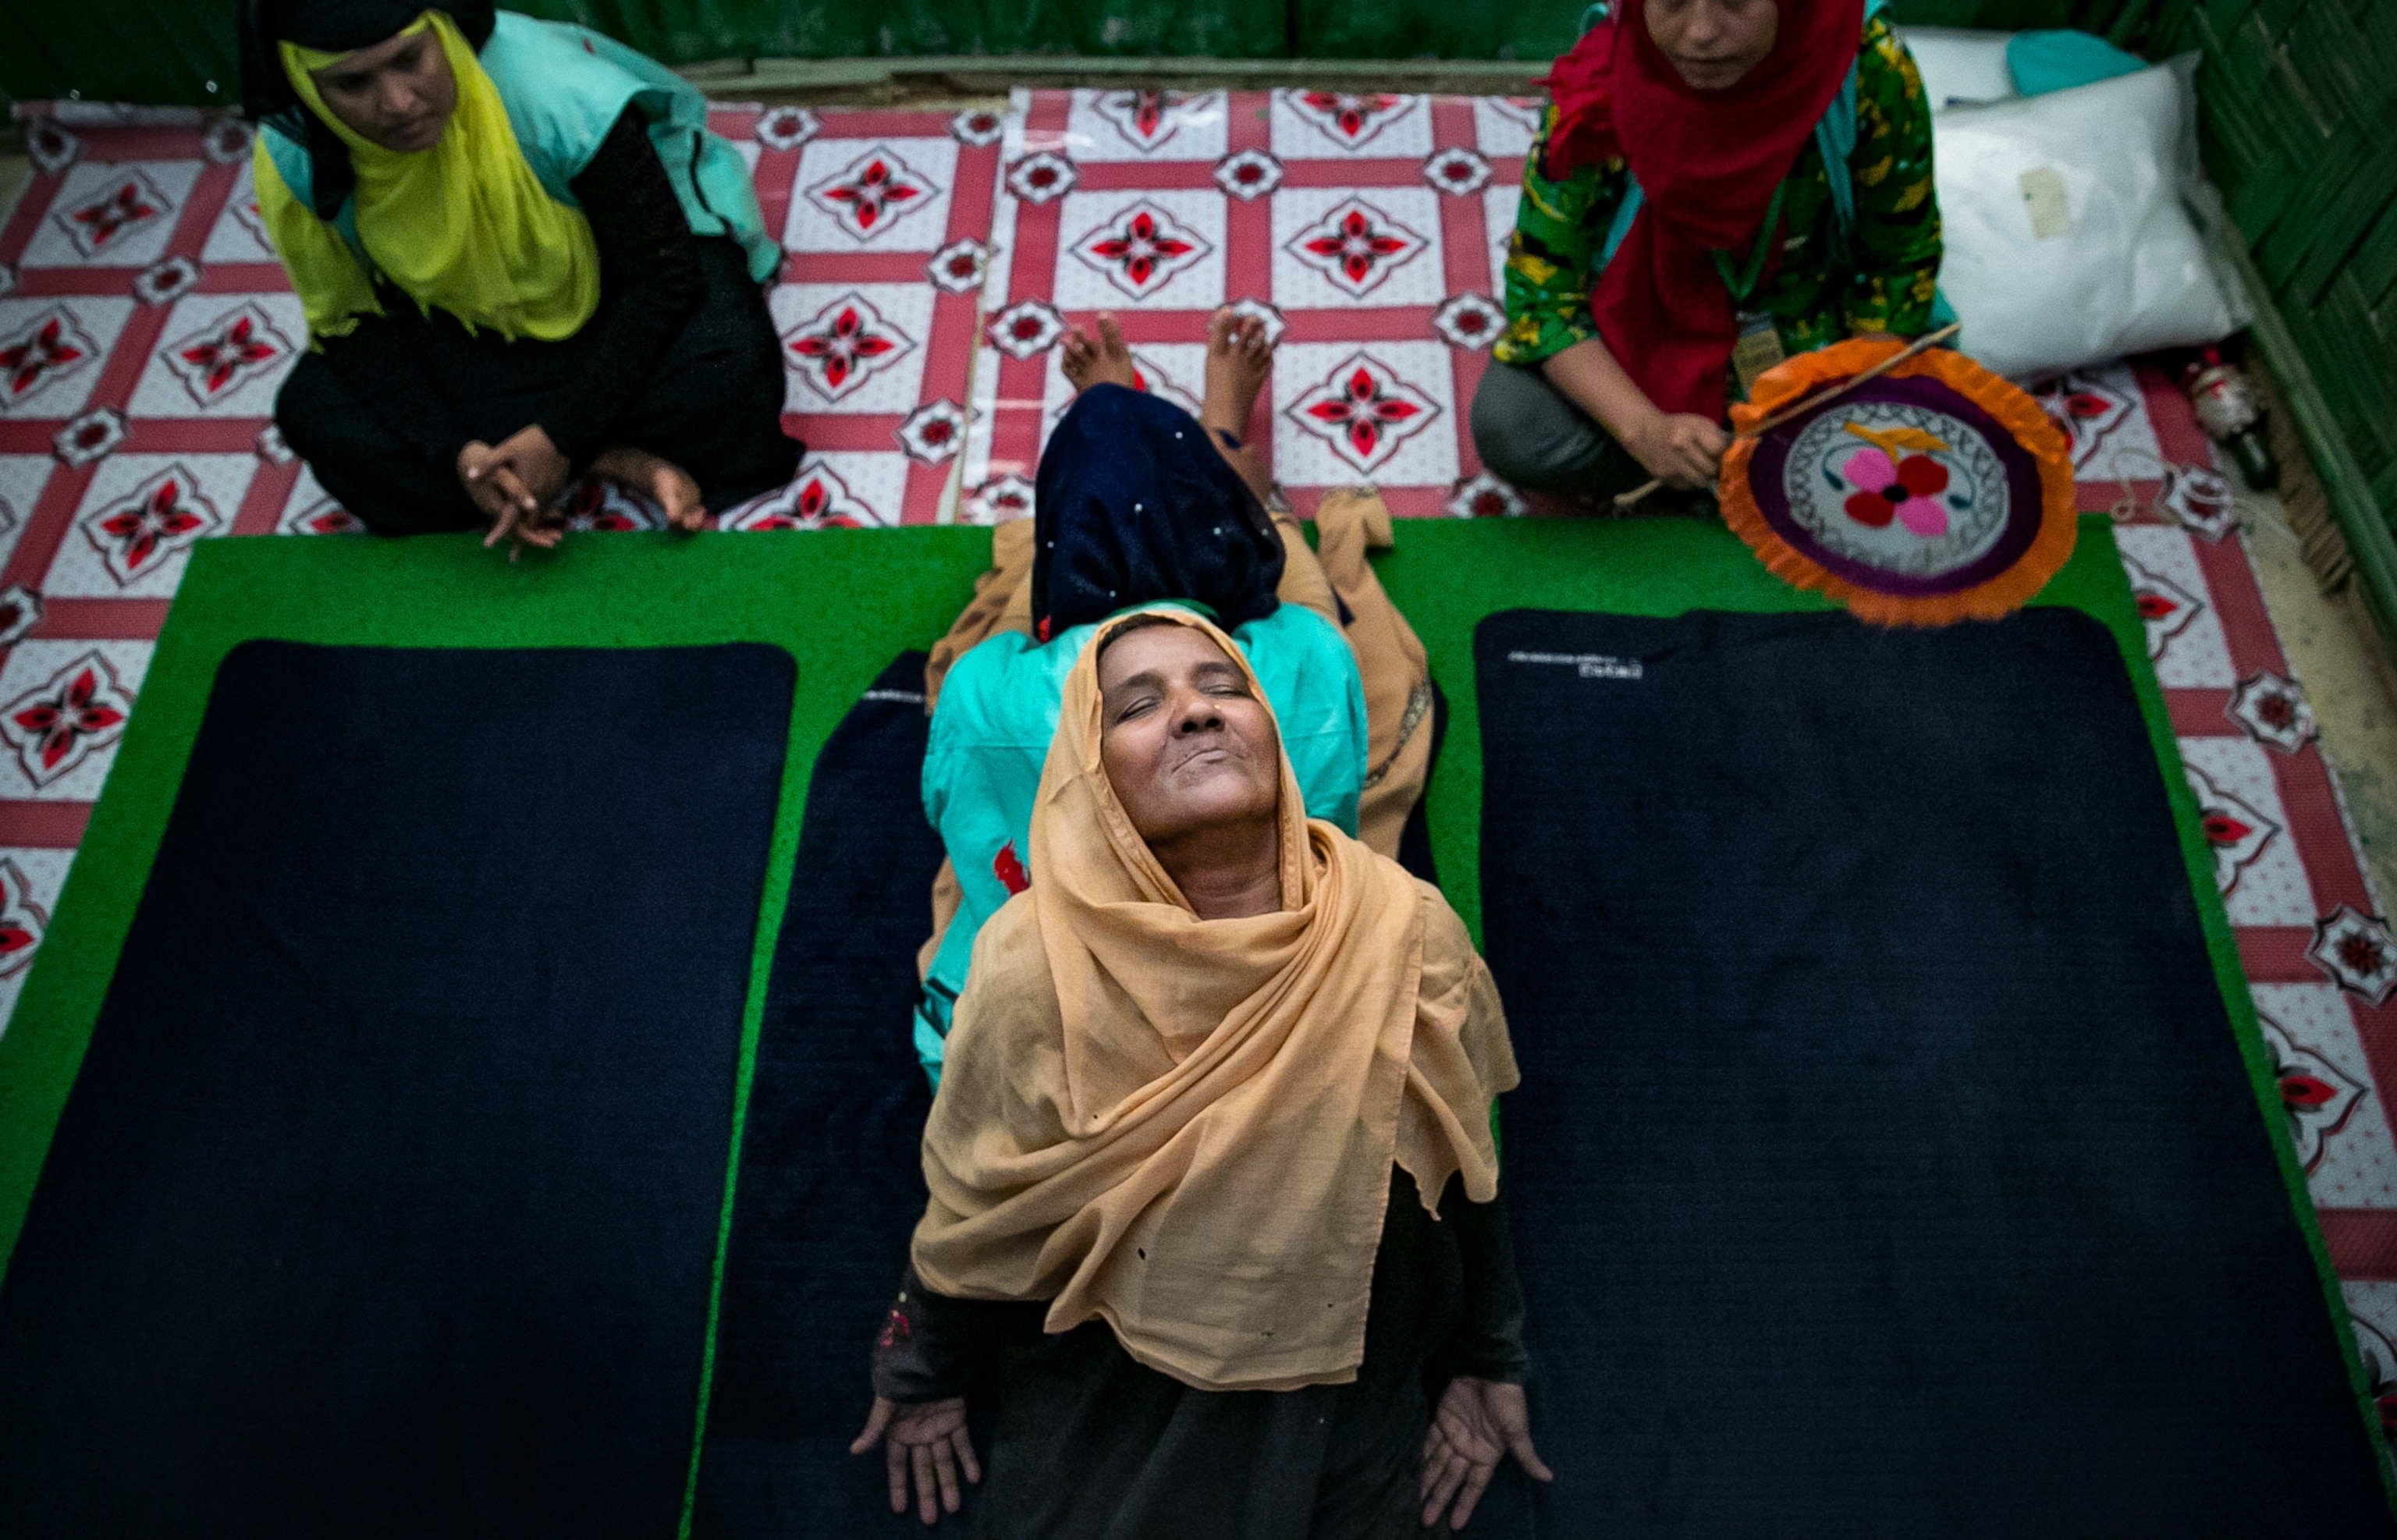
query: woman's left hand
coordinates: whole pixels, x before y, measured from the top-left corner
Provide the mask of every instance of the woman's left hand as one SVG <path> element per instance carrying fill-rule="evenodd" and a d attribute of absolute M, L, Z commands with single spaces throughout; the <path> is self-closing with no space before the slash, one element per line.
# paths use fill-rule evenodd
<path fill-rule="evenodd" d="M 1451 1529 L 1463 1529 L 1504 1455 L 1511 1453 L 1529 1476 L 1547 1482 L 1553 1475 L 1537 1455 L 1531 1440 L 1525 1393 L 1520 1386 L 1460 1375 L 1449 1384 L 1435 1413 L 1424 1447 L 1420 1488 L 1426 1504 L 1422 1520 L 1426 1527 L 1438 1524 L 1442 1509 L 1449 1509 Z"/>

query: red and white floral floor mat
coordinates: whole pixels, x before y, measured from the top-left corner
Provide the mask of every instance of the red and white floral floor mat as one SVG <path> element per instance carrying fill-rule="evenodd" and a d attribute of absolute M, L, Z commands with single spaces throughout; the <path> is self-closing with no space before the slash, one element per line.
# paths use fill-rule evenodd
<path fill-rule="evenodd" d="M 1203 93 L 1021 92 L 1005 114 L 719 108 L 714 123 L 747 154 L 786 262 L 769 302 L 786 347 L 788 426 L 810 447 L 795 484 L 727 517 L 738 529 L 998 520 L 1027 514 L 1038 450 L 1068 397 L 1054 346 L 1065 326 L 1106 307 L 1122 315 L 1149 388 L 1195 404 L 1205 315 L 1225 302 L 1265 315 L 1281 344 L 1275 380 L 1250 426 L 1302 513 L 1328 488 L 1373 481 L 1400 515 L 1508 516 L 1523 506 L 1475 457 L 1466 412 L 1500 322 L 1498 270 L 1535 113 L 1521 100 L 1290 91 Z M 284 449 L 268 422 L 274 393 L 305 337 L 298 308 L 259 230 L 241 124 L 75 105 L 28 124 L 34 179 L 0 230 L 0 1021 L 13 1004 L 109 766 L 192 544 L 218 534 L 334 534 L 355 528 Z M 2250 564 L 2230 493 L 2182 395 L 2156 370 L 2119 364 L 2042 385 L 2042 398 L 2072 435 L 2084 510 L 2132 509 L 2119 534 L 2301 1157 L 2376 1378 L 2397 1402 L 2397 1146 L 2377 1085 L 2397 1075 L 2397 953 Z M 592 485 L 577 513 L 593 529 L 651 527 L 653 510 Z"/>

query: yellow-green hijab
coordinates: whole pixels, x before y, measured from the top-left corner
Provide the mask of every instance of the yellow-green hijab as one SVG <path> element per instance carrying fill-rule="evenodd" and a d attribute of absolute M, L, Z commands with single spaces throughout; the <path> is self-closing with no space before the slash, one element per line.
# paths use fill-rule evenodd
<path fill-rule="evenodd" d="M 556 340 L 574 334 L 592 315 L 598 299 L 599 261 L 587 219 L 547 194 L 518 145 L 500 94 L 472 48 L 445 12 L 428 9 L 405 33 L 433 29 L 458 84 L 456 107 L 439 141 L 428 150 L 403 154 L 378 147 L 341 122 L 326 106 L 311 74 L 345 56 L 277 44 L 284 71 L 300 100 L 347 146 L 355 176 L 355 208 L 357 239 L 382 276 L 428 310 L 438 305 L 472 328 L 491 327 L 507 335 Z M 302 302 L 312 333 L 334 337 L 352 330 L 359 315 L 383 313 L 374 283 L 341 234 L 314 212 L 285 184 L 261 134 L 253 160 L 260 213 Z"/>

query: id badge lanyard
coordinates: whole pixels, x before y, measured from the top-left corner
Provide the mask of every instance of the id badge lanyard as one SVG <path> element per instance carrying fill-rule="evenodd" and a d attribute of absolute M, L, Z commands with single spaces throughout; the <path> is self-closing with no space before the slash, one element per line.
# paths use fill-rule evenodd
<path fill-rule="evenodd" d="M 1747 397 L 1758 377 L 1783 361 L 1785 356 L 1773 317 L 1767 312 L 1746 308 L 1760 281 L 1780 223 L 1787 182 L 1775 186 L 1752 250 L 1743 269 L 1735 272 L 1728 253 L 1719 249 L 1710 253 L 1737 313 L 1738 334 L 1730 358 L 1742 400 Z"/>

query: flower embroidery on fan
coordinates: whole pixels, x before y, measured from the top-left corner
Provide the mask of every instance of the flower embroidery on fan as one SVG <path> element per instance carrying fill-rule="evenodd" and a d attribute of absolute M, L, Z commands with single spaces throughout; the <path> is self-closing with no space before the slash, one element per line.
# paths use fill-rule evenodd
<path fill-rule="evenodd" d="M 1352 148 L 1368 141 L 1411 100 L 1407 97 L 1391 93 L 1359 94 L 1310 91 L 1296 93 L 1293 100 L 1309 120 L 1336 141 Z"/>
<path fill-rule="evenodd" d="M 168 201 L 138 171 L 131 171 L 97 196 L 56 217 L 77 248 L 87 257 L 97 257 L 112 247 L 127 232 L 163 216 L 169 207 Z"/>
<path fill-rule="evenodd" d="M 1177 222 L 1170 213 L 1145 199 L 1116 214 L 1115 219 L 1075 248 L 1078 258 L 1134 299 L 1145 297 L 1211 252 L 1212 248 L 1198 235 Z"/>
<path fill-rule="evenodd" d="M 786 348 L 799 365 L 800 376 L 815 393 L 827 400 L 839 400 L 856 390 L 876 371 L 914 346 L 914 341 L 892 325 L 862 295 L 853 291 L 834 301 L 786 337 Z"/>
<path fill-rule="evenodd" d="M 134 704 L 107 660 L 95 649 L 74 661 L 47 682 L 0 708 L 0 733 L 17 751 L 20 765 L 36 786 L 51 783 L 119 736 Z"/>
<path fill-rule="evenodd" d="M 294 354 L 295 348 L 257 305 L 246 304 L 208 327 L 167 345 L 164 356 L 197 403 L 206 407 L 223 397 L 234 385 L 271 370 L 275 364 Z"/>
<path fill-rule="evenodd" d="M 809 196 L 833 215 L 843 229 L 861 241 L 872 239 L 896 221 L 931 202 L 931 183 L 887 148 L 877 147 L 828 181 L 810 190 Z"/>
<path fill-rule="evenodd" d="M 1286 248 L 1299 260 L 1353 297 L 1360 297 L 1379 285 L 1390 271 L 1426 248 L 1428 242 L 1372 205 L 1353 197 L 1333 208 L 1320 221 L 1298 233 Z"/>
<path fill-rule="evenodd" d="M 0 342 L 0 409 L 11 408 L 62 374 L 95 356 L 98 345 L 76 326 L 72 315 L 62 308 L 54 308 L 36 317 L 26 329 Z"/>
<path fill-rule="evenodd" d="M 191 473 L 176 464 L 145 482 L 127 498 L 103 506 L 84 521 L 85 535 L 100 553 L 107 568 L 120 583 L 128 583 L 148 572 L 168 554 L 184 549 L 225 522 L 219 511 L 196 491 Z"/>
<path fill-rule="evenodd" d="M 1309 389 L 1288 410 L 1294 422 L 1323 438 L 1344 458 L 1361 470 L 1371 470 L 1393 454 L 1400 441 L 1427 424 L 1438 409 L 1429 399 L 1371 356 L 1359 352 L 1333 370 L 1330 378 Z"/>
<path fill-rule="evenodd" d="M 1839 468 L 1855 490 L 1842 505 L 1851 520 L 1879 529 L 1895 521 L 1916 536 L 1929 540 L 1946 534 L 1950 524 L 1945 493 L 1951 478 L 1948 467 L 1934 456 L 1948 449 L 1948 444 L 1929 434 L 1914 428 L 1874 429 L 1854 422 L 1845 424 L 1846 431 L 1870 446 L 1851 455 Z"/>

